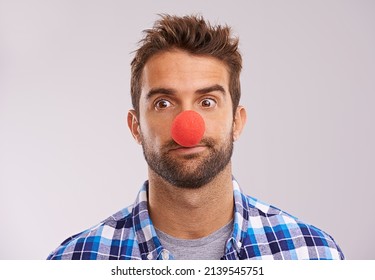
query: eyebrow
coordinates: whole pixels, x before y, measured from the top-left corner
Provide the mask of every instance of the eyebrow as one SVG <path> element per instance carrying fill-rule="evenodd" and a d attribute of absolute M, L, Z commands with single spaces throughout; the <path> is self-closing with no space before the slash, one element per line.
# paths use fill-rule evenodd
<path fill-rule="evenodd" d="M 146 96 L 146 99 L 150 99 L 153 95 L 162 94 L 168 95 L 172 95 L 176 93 L 176 91 L 172 89 L 159 87 L 160 88 L 154 88 L 149 91 Z"/>
<path fill-rule="evenodd" d="M 209 93 L 214 91 L 218 91 L 222 93 L 223 94 L 225 94 L 225 91 L 224 87 L 218 84 L 214 84 L 216 85 L 211 86 L 196 90 L 196 93 L 200 94 L 204 94 Z"/>
<path fill-rule="evenodd" d="M 176 94 L 176 90 L 169 88 L 164 88 L 160 87 L 158 88 L 154 88 L 149 91 L 146 96 L 146 99 L 150 99 L 153 95 L 162 94 L 168 95 L 172 95 Z M 214 85 L 196 90 L 195 93 L 200 94 L 206 94 L 211 92 L 218 91 L 222 93 L 224 95 L 226 92 L 223 86 L 219 85 L 220 84 L 216 84 Z"/>

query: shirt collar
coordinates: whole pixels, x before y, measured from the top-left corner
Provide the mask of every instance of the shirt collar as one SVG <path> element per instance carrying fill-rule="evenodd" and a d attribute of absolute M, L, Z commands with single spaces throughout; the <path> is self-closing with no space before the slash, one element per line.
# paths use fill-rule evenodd
<path fill-rule="evenodd" d="M 163 248 L 157 236 L 156 232 L 149 215 L 148 208 L 148 180 L 143 185 L 139 192 L 133 207 L 132 213 L 133 225 L 135 232 L 137 242 L 140 250 L 141 258 L 145 260 L 155 260 L 161 258 L 161 254 L 163 250 Z"/>
<path fill-rule="evenodd" d="M 132 212 L 133 225 L 135 232 L 137 242 L 140 250 L 141 258 L 146 260 L 167 259 L 173 259 L 173 256 L 169 255 L 162 246 L 160 241 L 157 236 L 156 232 L 149 215 L 148 208 L 148 181 L 146 181 L 140 190 L 136 199 Z M 226 252 L 233 252 L 233 248 L 239 255 L 242 245 L 242 244 L 247 232 L 249 213 L 247 198 L 242 192 L 239 185 L 233 177 L 232 181 L 234 200 L 234 216 L 233 231 L 231 237 L 227 242 L 226 247 Z"/>
<path fill-rule="evenodd" d="M 226 248 L 228 253 L 230 251 L 232 246 L 237 252 L 239 255 L 243 242 L 244 238 L 246 237 L 249 217 L 249 211 L 248 207 L 247 198 L 243 193 L 237 181 L 233 177 L 232 181 L 234 200 L 234 219 L 232 237 L 228 240 Z"/>

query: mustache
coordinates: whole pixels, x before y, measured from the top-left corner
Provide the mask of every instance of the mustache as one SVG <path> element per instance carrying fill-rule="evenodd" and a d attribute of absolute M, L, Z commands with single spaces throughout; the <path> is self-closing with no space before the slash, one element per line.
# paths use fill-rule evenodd
<path fill-rule="evenodd" d="M 205 137 L 207 138 L 202 138 L 202 140 L 196 145 L 199 146 L 206 146 L 210 148 L 214 147 L 215 145 L 215 141 L 214 139 L 210 137 Z M 169 150 L 174 149 L 182 147 L 172 139 L 172 140 L 168 142 L 164 145 L 163 144 L 163 149 Z"/>

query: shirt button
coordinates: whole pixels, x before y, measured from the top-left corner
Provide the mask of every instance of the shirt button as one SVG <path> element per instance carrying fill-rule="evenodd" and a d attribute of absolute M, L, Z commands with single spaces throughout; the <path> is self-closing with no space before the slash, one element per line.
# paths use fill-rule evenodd
<path fill-rule="evenodd" d="M 147 256 L 148 261 L 149 260 L 152 260 L 153 258 L 152 253 L 149 253 Z"/>
<path fill-rule="evenodd" d="M 169 252 L 167 250 L 163 250 L 162 253 L 162 259 L 164 260 L 168 260 L 169 258 Z"/>

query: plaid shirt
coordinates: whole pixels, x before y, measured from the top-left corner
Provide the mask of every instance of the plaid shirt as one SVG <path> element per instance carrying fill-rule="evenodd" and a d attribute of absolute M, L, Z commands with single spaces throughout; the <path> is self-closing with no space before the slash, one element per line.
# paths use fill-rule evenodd
<path fill-rule="evenodd" d="M 303 223 L 294 217 L 274 207 L 259 201 L 242 193 L 237 182 L 233 179 L 233 186 L 235 206 L 233 233 L 226 243 L 224 255 L 221 259 L 226 260 L 251 259 L 259 260 L 268 259 L 344 259 L 344 255 L 332 237 L 316 227 Z M 49 255 L 47 259 L 80 259 L 90 260 L 97 259 L 136 260 L 140 259 L 147 260 L 160 260 L 173 259 L 172 254 L 162 247 L 149 216 L 147 198 L 148 182 L 145 182 L 138 195 L 137 199 L 133 205 L 118 212 L 97 225 L 67 239 L 53 252 Z"/>

